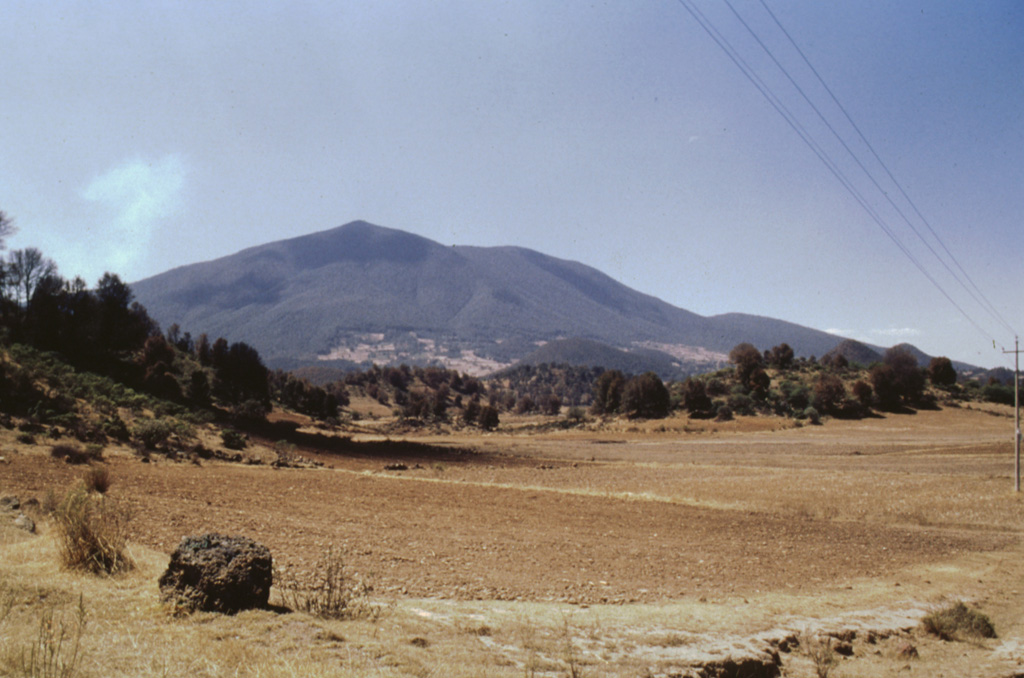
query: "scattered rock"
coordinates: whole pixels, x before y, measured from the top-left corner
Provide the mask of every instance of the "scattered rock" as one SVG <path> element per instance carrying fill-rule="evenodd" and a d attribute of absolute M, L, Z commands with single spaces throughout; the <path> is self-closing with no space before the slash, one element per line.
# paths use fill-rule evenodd
<path fill-rule="evenodd" d="M 408 466 L 406 464 L 398 463 L 394 463 L 385 465 L 384 469 L 390 471 L 403 471 L 408 470 Z"/>
<path fill-rule="evenodd" d="M 272 581 L 272 557 L 268 548 L 252 540 L 241 536 L 228 536 L 212 534 L 184 537 L 172 555 L 168 568 L 158 581 L 163 599 L 184 611 L 214 611 L 232 614 L 242 610 L 267 607 Z"/>
<path fill-rule="evenodd" d="M 15 496 L 5 496 L 0 498 L 0 511 L 11 512 L 18 511 L 21 506 L 19 499 Z"/>
<path fill-rule="evenodd" d="M 799 647 L 799 637 L 794 633 L 772 642 L 772 644 L 776 646 L 779 651 L 785 653 L 790 653 Z"/>
<path fill-rule="evenodd" d="M 904 659 L 918 658 L 919 654 L 916 646 L 909 642 L 903 642 L 897 650 L 897 657 Z"/>
<path fill-rule="evenodd" d="M 13 520 L 13 525 L 18 528 L 34 534 L 36 531 L 36 526 L 34 521 L 29 517 L 23 513 L 19 512 L 18 516 Z"/>
<path fill-rule="evenodd" d="M 833 651 L 837 654 L 847 657 L 851 656 L 855 653 L 851 642 L 840 640 L 833 647 Z"/>

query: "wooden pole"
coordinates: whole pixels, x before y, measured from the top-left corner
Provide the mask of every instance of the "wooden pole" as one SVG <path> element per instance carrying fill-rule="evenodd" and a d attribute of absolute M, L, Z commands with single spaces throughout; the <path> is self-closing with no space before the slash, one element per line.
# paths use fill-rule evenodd
<path fill-rule="evenodd" d="M 1015 348 L 1013 352 L 1015 356 L 1014 387 L 1015 425 L 1015 492 L 1020 492 L 1020 481 L 1021 477 L 1020 466 L 1021 436 L 1020 413 L 1020 402 L 1019 391 L 1020 385 L 1019 362 L 1019 338 L 1015 336 Z M 1004 353 L 1010 353 L 1010 351 L 1004 351 Z"/>

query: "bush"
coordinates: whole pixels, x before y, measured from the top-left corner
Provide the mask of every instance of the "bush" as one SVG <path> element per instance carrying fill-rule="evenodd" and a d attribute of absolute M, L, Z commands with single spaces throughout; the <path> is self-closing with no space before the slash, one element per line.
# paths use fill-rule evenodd
<path fill-rule="evenodd" d="M 116 440 L 123 442 L 127 442 L 130 438 L 130 434 L 125 423 L 118 415 L 114 414 L 103 421 L 100 428 L 104 434 Z"/>
<path fill-rule="evenodd" d="M 165 420 L 146 420 L 137 425 L 132 432 L 134 437 L 140 441 L 146 449 L 153 450 L 168 440 L 172 431 L 171 427 Z"/>
<path fill-rule="evenodd" d="M 134 565 L 127 551 L 127 525 L 129 518 L 128 512 L 102 495 L 90 495 L 84 482 L 78 482 L 65 496 L 54 513 L 61 563 L 69 569 L 111 574 L 130 570 Z"/>
<path fill-rule="evenodd" d="M 958 602 L 952 606 L 930 613 L 921 620 L 922 627 L 925 632 L 935 635 L 944 640 L 971 638 L 996 638 L 995 629 L 989 618 L 981 612 L 969 608 L 962 602 Z"/>
<path fill-rule="evenodd" d="M 586 419 L 586 412 L 582 407 L 574 406 L 568 409 L 565 416 L 567 421 L 577 424 L 584 422 Z"/>
<path fill-rule="evenodd" d="M 986 401 L 1001 404 L 1014 405 L 1014 389 L 1010 386 L 1002 384 L 990 384 L 985 386 L 981 390 L 981 396 Z"/>
<path fill-rule="evenodd" d="M 99 445 L 93 444 L 88 445 L 83 449 L 77 445 L 69 444 L 56 444 L 51 447 L 51 457 L 58 459 L 62 459 L 66 462 L 72 464 L 82 464 L 101 460 L 103 448 Z"/>
<path fill-rule="evenodd" d="M 729 421 L 733 419 L 733 412 L 731 408 L 727 405 L 722 405 L 718 407 L 716 414 L 716 421 Z"/>
<path fill-rule="evenodd" d="M 817 409 L 813 407 L 807 407 L 801 414 L 799 418 L 802 419 L 807 419 L 811 424 L 816 425 L 821 423 L 820 419 L 820 415 Z"/>
<path fill-rule="evenodd" d="M 233 450 L 241 450 L 245 448 L 247 443 L 245 435 L 232 429 L 226 429 L 221 432 L 222 442 L 225 448 Z"/>
<path fill-rule="evenodd" d="M 729 396 L 727 403 L 732 412 L 749 417 L 755 413 L 753 400 L 750 396 L 740 393 L 735 393 Z"/>

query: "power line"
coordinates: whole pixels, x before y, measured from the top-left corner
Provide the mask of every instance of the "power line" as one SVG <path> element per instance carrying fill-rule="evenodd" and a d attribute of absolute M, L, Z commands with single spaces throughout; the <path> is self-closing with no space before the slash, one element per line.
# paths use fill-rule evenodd
<path fill-rule="evenodd" d="M 893 202 L 888 193 L 883 190 L 871 179 L 908 225 L 964 289 L 998 322 L 1011 333 L 1016 335 L 1014 328 L 1007 322 L 976 284 L 910 197 L 854 121 L 849 113 L 793 38 L 769 7 L 764 0 L 760 0 L 762 6 L 827 93 L 892 183 L 952 262 L 970 284 L 969 288 L 936 252 L 901 211 Z M 836 135 L 865 172 L 870 175 L 832 126 L 804 94 L 802 90 L 789 75 L 788 71 L 772 57 L 779 66 L 829 128 Z M 729 7 L 767 52 L 771 54 L 729 2 L 725 0 Z"/>
<path fill-rule="evenodd" d="M 949 302 L 966 319 L 984 336 L 996 342 L 952 297 L 914 255 L 839 168 L 824 149 L 814 140 L 799 121 L 764 81 L 760 78 L 710 20 L 687 0 L 677 0 L 776 110 L 840 183 L 904 255 Z M 830 123 L 824 117 L 748 26 L 748 30 L 804 97 L 846 149 L 880 192 L 888 196 L 871 174 L 863 165 Z M 942 260 L 890 199 L 890 203 L 938 259 Z M 746 26 L 746 22 L 737 14 L 738 19 Z M 735 15 L 736 10 L 725 0 Z"/>

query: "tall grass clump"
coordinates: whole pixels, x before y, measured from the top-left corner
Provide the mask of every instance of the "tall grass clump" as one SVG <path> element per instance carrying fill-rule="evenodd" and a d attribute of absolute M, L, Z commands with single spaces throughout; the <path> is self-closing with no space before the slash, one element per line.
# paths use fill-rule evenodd
<path fill-rule="evenodd" d="M 85 482 L 79 482 L 70 489 L 57 507 L 54 516 L 61 562 L 68 569 L 86 571 L 98 574 L 113 574 L 130 570 L 134 565 L 127 549 L 127 542 L 129 515 L 125 509 L 103 495 L 90 493 Z"/>
<path fill-rule="evenodd" d="M 963 602 L 958 602 L 953 605 L 941 610 L 934 611 L 923 618 L 921 624 L 924 631 L 945 640 L 972 638 L 996 638 L 994 626 L 989 618 L 985 614 L 967 607 Z"/>
<path fill-rule="evenodd" d="M 111 479 L 109 469 L 105 466 L 91 466 L 86 473 L 84 477 L 84 482 L 88 491 L 101 494 L 105 494 L 109 488 L 111 483 Z"/>

